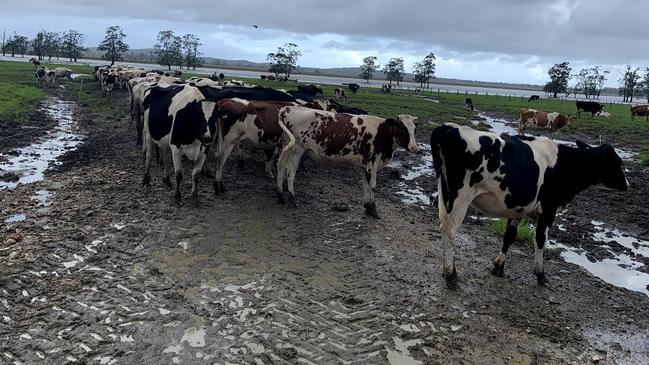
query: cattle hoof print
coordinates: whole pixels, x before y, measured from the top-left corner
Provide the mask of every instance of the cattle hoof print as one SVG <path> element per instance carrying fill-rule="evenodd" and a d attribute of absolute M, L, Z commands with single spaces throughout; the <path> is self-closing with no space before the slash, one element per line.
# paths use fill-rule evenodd
<path fill-rule="evenodd" d="M 504 265 L 502 265 L 494 264 L 494 266 L 491 271 L 491 274 L 497 277 L 504 277 Z"/>

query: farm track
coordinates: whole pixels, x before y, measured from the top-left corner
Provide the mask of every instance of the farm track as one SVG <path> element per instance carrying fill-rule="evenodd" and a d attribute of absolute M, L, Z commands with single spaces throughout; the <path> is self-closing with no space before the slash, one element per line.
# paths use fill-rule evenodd
<path fill-rule="evenodd" d="M 1 362 L 44 363 L 275 363 L 510 364 L 599 363 L 641 364 L 649 362 L 649 335 L 648 296 L 613 287 L 548 252 L 546 269 L 553 284 L 547 288 L 536 287 L 532 271 L 533 254 L 529 247 L 515 246 L 509 252 L 505 279 L 493 278 L 488 272 L 500 246 L 500 238 L 487 233 L 482 225 L 466 222 L 459 238 L 458 266 L 462 290 L 448 293 L 439 272 L 441 252 L 436 211 L 402 203 L 394 192 L 401 180 L 388 168 L 379 175 L 377 201 L 383 220 L 367 219 L 362 213 L 360 171 L 320 166 L 306 161 L 296 180 L 298 210 L 275 204 L 274 182 L 266 176 L 259 156 L 230 162 L 226 170 L 226 195 L 214 197 L 209 180 L 200 181 L 201 207 L 172 205 L 172 193 L 163 186 L 156 172 L 150 189 L 140 188 L 142 155 L 134 145 L 134 133 L 129 121 L 109 121 L 95 115 L 88 107 L 78 107 L 75 113 L 87 140 L 78 150 L 67 153 L 45 181 L 0 193 L 0 218 L 21 212 L 29 219 L 3 227 L 2 236 L 19 230 L 22 239 L 14 245 L 0 244 L 0 322 Z M 636 166 L 629 178 L 640 193 L 621 196 L 603 189 L 590 189 L 567 208 L 577 227 L 592 219 L 609 219 L 636 233 L 646 229 L 647 171 Z M 558 240 L 581 240 L 586 232 L 554 232 Z M 45 206 L 32 197 L 43 188 L 55 194 Z M 115 107 L 126 108 L 125 97 L 115 92 Z M 349 212 L 336 212 L 333 205 L 349 204 Z M 189 194 L 189 171 L 185 169 L 185 196 Z M 432 193 L 433 182 L 418 182 Z M 630 204 L 627 210 L 618 211 L 619 204 Z"/>

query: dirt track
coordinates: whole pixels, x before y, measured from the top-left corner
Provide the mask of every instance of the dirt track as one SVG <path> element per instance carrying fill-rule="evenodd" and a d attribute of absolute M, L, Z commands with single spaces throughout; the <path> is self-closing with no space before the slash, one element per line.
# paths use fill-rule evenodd
<path fill-rule="evenodd" d="M 247 158 L 227 165 L 225 196 L 213 197 L 210 182 L 201 181 L 202 207 L 173 206 L 172 193 L 163 186 L 157 173 L 149 190 L 141 188 L 141 155 L 133 143 L 133 131 L 128 121 L 105 121 L 83 107 L 75 111 L 87 141 L 77 150 L 68 153 L 47 180 L 0 193 L 0 218 L 24 212 L 28 220 L 3 226 L 2 235 L 19 231 L 21 241 L 10 246 L 0 242 L 0 322 L 1 362 L 46 363 L 250 363 L 378 363 L 409 364 L 428 363 L 505 364 L 601 363 L 640 364 L 649 362 L 649 296 L 611 286 L 557 257 L 556 252 L 545 254 L 551 287 L 537 288 L 532 271 L 532 250 L 518 245 L 509 250 L 505 279 L 492 277 L 488 272 L 500 246 L 500 238 L 486 232 L 482 225 L 467 221 L 460 235 L 457 264 L 462 283 L 460 292 L 448 292 L 440 275 L 441 253 L 436 209 L 404 204 L 394 192 L 401 181 L 391 168 L 380 173 L 377 200 L 383 219 L 375 220 L 362 215 L 360 172 L 319 166 L 306 161 L 297 178 L 298 210 L 275 204 L 274 182 L 264 175 L 261 158 Z M 647 171 L 636 166 L 628 179 L 643 193 L 622 195 L 595 188 L 577 198 L 565 214 L 580 227 L 591 220 L 614 221 L 629 231 L 646 235 Z M 562 242 L 581 240 L 587 245 L 587 234 L 577 229 L 564 232 L 554 229 L 551 234 Z M 45 207 L 32 197 L 42 188 L 55 194 Z M 413 181 L 432 193 L 434 182 Z M 346 203 L 350 211 L 340 212 L 331 208 Z"/>

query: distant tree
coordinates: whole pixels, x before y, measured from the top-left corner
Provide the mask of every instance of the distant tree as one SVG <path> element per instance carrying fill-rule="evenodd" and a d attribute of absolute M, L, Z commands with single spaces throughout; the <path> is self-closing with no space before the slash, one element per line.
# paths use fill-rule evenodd
<path fill-rule="evenodd" d="M 43 45 L 44 49 L 44 56 L 48 56 L 48 61 L 52 61 L 51 60 L 53 56 L 59 57 L 61 46 L 61 38 L 59 32 L 45 32 L 44 37 L 44 41 Z"/>
<path fill-rule="evenodd" d="M 5 56 L 6 56 L 6 52 L 7 46 L 6 48 L 7 40 L 7 36 L 6 31 L 3 30 L 1 38 L 2 38 L 2 42 L 0 50 L 2 51 L 2 55 Z"/>
<path fill-rule="evenodd" d="M 277 48 L 276 52 L 267 54 L 267 59 L 270 63 L 269 73 L 270 72 L 274 73 L 277 78 L 280 74 L 284 74 L 289 79 L 293 71 L 298 68 L 297 61 L 298 61 L 298 57 L 302 55 L 298 48 L 297 44 L 291 43 L 287 43 Z"/>
<path fill-rule="evenodd" d="M 599 98 L 601 91 L 606 80 L 606 75 L 610 71 L 602 71 L 602 66 L 594 66 L 594 67 L 582 69 L 575 77 L 577 79 L 577 83 L 575 87 L 575 94 L 582 93 L 587 99 L 591 98 Z"/>
<path fill-rule="evenodd" d="M 182 41 L 181 37 L 175 35 L 173 31 L 168 30 L 166 31 L 160 31 L 157 37 L 157 42 L 154 47 L 154 52 L 156 56 L 158 64 L 165 66 L 167 66 L 170 70 L 172 65 L 178 65 L 182 59 Z"/>
<path fill-rule="evenodd" d="M 65 57 L 69 58 L 70 62 L 76 62 L 81 56 L 82 52 L 86 51 L 83 45 L 85 39 L 84 35 L 79 32 L 75 30 L 69 30 L 63 33 L 62 40 L 62 47 L 63 53 Z"/>
<path fill-rule="evenodd" d="M 391 85 L 394 80 L 399 86 L 400 81 L 403 81 L 405 69 L 404 64 L 403 58 L 392 58 L 384 68 L 383 71 L 390 85 Z"/>
<path fill-rule="evenodd" d="M 645 73 L 640 83 L 640 90 L 643 96 L 647 97 L 647 101 L 649 104 L 649 67 L 645 68 Z"/>
<path fill-rule="evenodd" d="M 192 68 L 195 70 L 201 61 L 200 57 L 202 54 L 199 50 L 200 45 L 201 47 L 200 39 L 197 35 L 193 34 L 185 34 L 182 39 L 182 44 L 184 53 L 185 63 L 187 69 Z"/>
<path fill-rule="evenodd" d="M 568 83 L 571 77 L 572 70 L 568 62 L 562 62 L 553 66 L 548 70 L 548 74 L 550 78 L 550 82 L 545 85 L 544 90 L 549 93 L 552 93 L 554 98 L 557 98 L 557 93 L 565 93 L 568 89 Z"/>
<path fill-rule="evenodd" d="M 360 67 L 361 72 L 359 76 L 363 79 L 368 83 L 370 79 L 372 79 L 376 70 L 380 68 L 380 66 L 377 62 L 377 57 L 373 56 L 368 56 L 363 59 L 363 63 Z"/>
<path fill-rule="evenodd" d="M 107 28 L 104 40 L 99 44 L 98 49 L 99 51 L 104 52 L 101 59 L 110 60 L 112 65 L 123 57 L 124 53 L 128 52 L 129 46 L 123 41 L 126 36 L 119 26 L 112 26 Z"/>
<path fill-rule="evenodd" d="M 415 81 L 420 83 L 422 88 L 425 83 L 427 88 L 431 87 L 430 86 L 430 81 L 434 76 L 436 67 L 435 64 L 436 56 L 431 52 L 420 62 L 415 62 L 414 67 Z"/>
<path fill-rule="evenodd" d="M 21 57 L 24 57 L 27 52 L 28 52 L 29 48 L 29 41 L 27 37 L 26 36 L 18 35 L 14 34 L 13 40 L 15 52 L 21 54 Z"/>
<path fill-rule="evenodd" d="M 633 68 L 628 64 L 626 68 L 622 74 L 619 80 L 620 84 L 619 91 L 619 95 L 623 96 L 623 101 L 633 102 L 634 95 L 640 91 L 639 89 L 641 76 L 638 74 L 639 68 Z"/>
<path fill-rule="evenodd" d="M 32 48 L 33 52 L 37 57 L 39 60 L 43 60 L 45 56 L 46 52 L 46 43 L 45 45 L 47 32 L 44 30 L 40 30 L 36 35 L 32 41 Z"/>

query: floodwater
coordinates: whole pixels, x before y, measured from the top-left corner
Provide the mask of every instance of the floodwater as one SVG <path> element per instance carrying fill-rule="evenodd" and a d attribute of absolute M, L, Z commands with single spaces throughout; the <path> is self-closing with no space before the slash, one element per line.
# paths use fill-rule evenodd
<path fill-rule="evenodd" d="M 51 96 L 44 101 L 43 109 L 49 117 L 58 121 L 58 125 L 37 141 L 29 146 L 13 150 L 5 155 L 6 162 L 0 162 L 0 171 L 7 172 L 13 172 L 21 176 L 17 182 L 0 181 L 0 189 L 13 189 L 19 184 L 27 184 L 42 180 L 45 171 L 52 163 L 56 164 L 59 157 L 67 151 L 75 149 L 83 141 L 83 136 L 76 131 L 76 122 L 73 117 L 74 104 Z"/>

